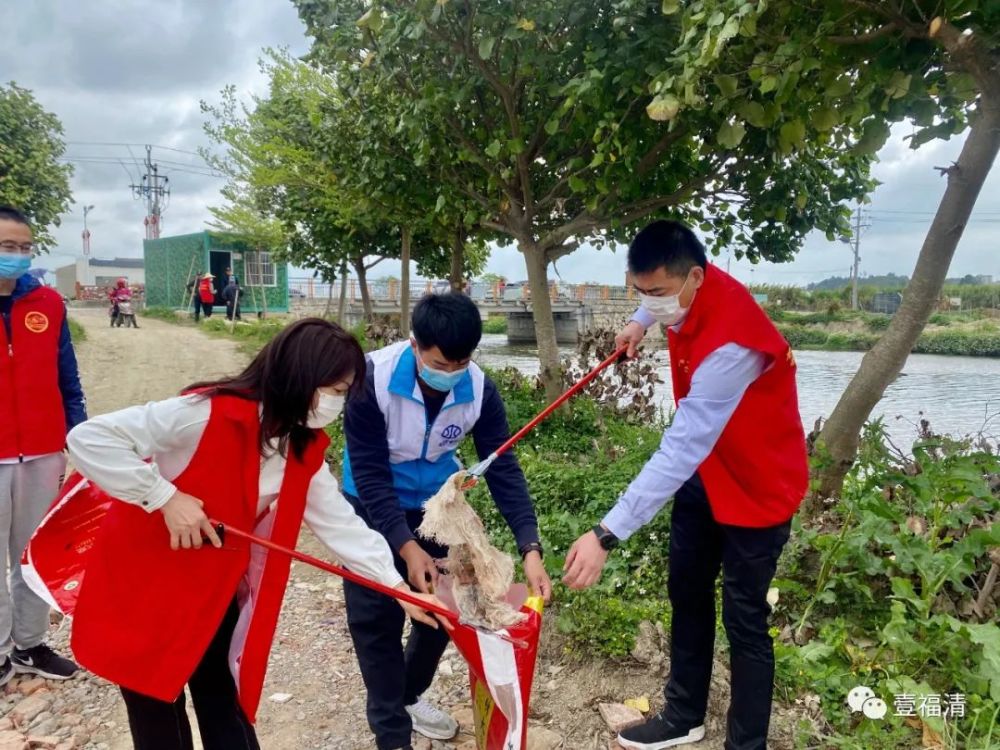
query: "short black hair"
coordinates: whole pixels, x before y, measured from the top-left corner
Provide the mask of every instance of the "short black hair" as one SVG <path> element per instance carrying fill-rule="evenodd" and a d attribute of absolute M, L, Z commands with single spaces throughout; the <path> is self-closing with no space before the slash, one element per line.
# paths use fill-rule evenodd
<path fill-rule="evenodd" d="M 685 276 L 696 266 L 706 269 L 707 258 L 704 246 L 690 228 L 677 221 L 659 220 L 651 223 L 642 229 L 635 237 L 629 247 L 627 258 L 628 267 L 631 272 L 642 274 L 652 272 L 659 268 L 664 268 L 671 276 Z"/>
<path fill-rule="evenodd" d="M 9 205 L 0 205 L 0 220 L 12 221 L 30 227 L 30 223 L 26 216 L 18 209 Z"/>
<path fill-rule="evenodd" d="M 472 300 L 464 294 L 452 292 L 443 294 L 427 294 L 415 306 L 412 316 L 412 327 L 414 339 L 420 348 L 425 350 L 437 346 L 447 359 L 453 361 L 465 360 L 470 357 L 480 342 L 482 331 L 482 321 L 480 311 Z"/>

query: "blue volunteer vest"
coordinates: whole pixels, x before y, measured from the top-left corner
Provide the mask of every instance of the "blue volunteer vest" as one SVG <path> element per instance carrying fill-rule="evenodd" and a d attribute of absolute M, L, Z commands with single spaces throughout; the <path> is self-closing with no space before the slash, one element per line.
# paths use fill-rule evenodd
<path fill-rule="evenodd" d="M 400 505 L 405 510 L 420 509 L 462 465 L 455 454 L 457 449 L 481 416 L 484 388 L 484 372 L 472 362 L 465 375 L 448 395 L 436 419 L 428 425 L 423 397 L 417 378 L 417 361 L 409 342 L 401 342 L 371 353 L 369 359 L 374 375 L 374 386 L 379 408 L 385 420 L 393 481 Z M 343 490 L 357 497 L 359 493 L 353 477 L 349 452 L 345 445 L 343 467 Z"/>

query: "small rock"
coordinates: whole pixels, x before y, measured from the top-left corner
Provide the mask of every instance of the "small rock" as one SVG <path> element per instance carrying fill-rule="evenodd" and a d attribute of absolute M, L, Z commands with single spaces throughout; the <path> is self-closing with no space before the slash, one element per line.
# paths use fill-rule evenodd
<path fill-rule="evenodd" d="M 26 740 L 20 732 L 7 730 L 0 732 L 0 750 L 29 750 L 29 746 Z"/>
<path fill-rule="evenodd" d="M 59 722 L 54 716 L 44 721 L 34 724 L 31 728 L 31 735 L 40 737 L 53 736 L 60 730 Z"/>
<path fill-rule="evenodd" d="M 431 741 L 427 738 L 423 737 L 418 737 L 412 744 L 413 750 L 432 750 L 432 745 Z"/>
<path fill-rule="evenodd" d="M 472 730 L 474 726 L 474 715 L 471 707 L 466 706 L 454 710 L 451 715 L 458 723 L 461 728 L 468 731 Z"/>
<path fill-rule="evenodd" d="M 61 722 L 64 726 L 71 727 L 79 726 L 83 721 L 82 717 L 77 714 L 66 713 L 62 715 Z"/>
<path fill-rule="evenodd" d="M 620 744 L 618 743 L 616 739 L 612 738 L 613 739 L 609 740 L 608 750 L 624 750 Z"/>
<path fill-rule="evenodd" d="M 32 750 L 36 749 L 47 750 L 53 750 L 60 742 L 60 738 L 50 735 L 29 735 L 28 740 L 29 745 Z"/>
<path fill-rule="evenodd" d="M 292 694 L 288 693 L 273 693 L 269 698 L 270 701 L 280 704 L 286 703 L 293 698 Z"/>
<path fill-rule="evenodd" d="M 44 711 L 38 714 L 30 723 L 29 728 L 35 730 L 40 725 L 52 719 L 53 717 L 52 713 L 48 711 Z M 34 734 L 41 736 L 48 734 L 47 732 L 41 732 L 33 731 Z"/>
<path fill-rule="evenodd" d="M 438 671 L 439 674 L 446 677 L 450 677 L 454 675 L 454 669 L 450 661 L 443 661 L 439 664 Z"/>
<path fill-rule="evenodd" d="M 468 740 L 457 746 L 456 750 L 478 750 L 478 748 L 475 740 Z"/>
<path fill-rule="evenodd" d="M 0 719 L 0 731 L 8 731 L 14 729 L 14 725 L 10 718 L 4 717 Z"/>
<path fill-rule="evenodd" d="M 30 722 L 47 709 L 49 704 L 49 694 L 39 691 L 22 699 L 14 708 L 10 715 L 15 724 L 22 726 Z"/>
<path fill-rule="evenodd" d="M 563 738 L 558 734 L 544 727 L 533 726 L 529 726 L 527 745 L 527 750 L 557 750 L 563 746 Z"/>
<path fill-rule="evenodd" d="M 40 677 L 35 677 L 21 680 L 18 685 L 18 689 L 21 694 L 25 696 L 31 695 L 46 686 L 46 681 Z"/>
<path fill-rule="evenodd" d="M 610 730 L 616 734 L 626 728 L 642 722 L 644 717 L 641 712 L 634 708 L 631 708 L 622 704 L 600 703 L 598 709 L 601 716 Z"/>

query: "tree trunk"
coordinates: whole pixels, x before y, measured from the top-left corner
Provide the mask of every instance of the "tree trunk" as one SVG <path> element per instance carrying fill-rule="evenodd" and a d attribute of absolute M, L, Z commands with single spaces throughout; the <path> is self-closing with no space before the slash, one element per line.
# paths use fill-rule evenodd
<path fill-rule="evenodd" d="M 365 322 L 369 323 L 373 321 L 373 310 L 366 277 L 367 272 L 364 255 L 350 259 L 358 279 Z"/>
<path fill-rule="evenodd" d="M 520 241 L 518 245 L 525 258 L 531 298 L 530 301 L 535 329 L 540 365 L 540 376 L 544 385 L 547 401 L 552 402 L 563 392 L 562 371 L 547 277 L 547 261 L 544 253 L 529 241 Z"/>
<path fill-rule="evenodd" d="M 451 257 L 451 262 L 449 279 L 452 292 L 460 292 L 464 291 L 464 278 L 465 240 L 466 234 L 462 226 L 457 226 L 455 232 Z"/>
<path fill-rule="evenodd" d="M 408 338 L 410 334 L 410 264 L 412 232 L 408 227 L 403 227 L 402 232 L 401 278 L 400 305 L 400 331 L 403 338 Z"/>
<path fill-rule="evenodd" d="M 338 306 L 338 322 L 341 326 L 345 326 L 346 306 L 346 297 L 348 277 L 347 266 L 346 262 L 341 264 L 340 272 L 341 276 L 341 285 Z"/>
<path fill-rule="evenodd" d="M 329 319 L 331 313 L 333 297 L 333 283 L 334 279 L 328 279 L 328 295 L 324 313 L 324 318 Z"/>
<path fill-rule="evenodd" d="M 863 359 L 859 369 L 842 396 L 821 433 L 818 446 L 821 454 L 828 461 L 821 471 L 818 492 L 822 498 L 839 494 L 845 476 L 855 458 L 861 429 L 888 386 L 898 375 L 939 299 L 951 261 L 982 187 L 1000 148 L 1000 102 L 990 101 L 984 93 L 981 114 L 974 119 L 957 163 L 947 170 L 947 187 L 921 249 L 911 280 L 905 290 L 902 303 L 885 333 Z"/>

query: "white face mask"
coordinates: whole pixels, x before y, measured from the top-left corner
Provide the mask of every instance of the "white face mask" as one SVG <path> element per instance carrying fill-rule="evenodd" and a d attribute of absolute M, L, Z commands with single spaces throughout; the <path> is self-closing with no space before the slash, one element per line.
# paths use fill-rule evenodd
<path fill-rule="evenodd" d="M 318 391 L 318 401 L 316 407 L 311 410 L 309 418 L 307 419 L 306 426 L 313 429 L 322 429 L 334 422 L 342 412 L 344 407 L 345 399 L 344 395 L 332 395 Z"/>
<path fill-rule="evenodd" d="M 651 296 L 640 293 L 639 296 L 642 307 L 650 313 L 657 322 L 669 326 L 675 325 L 684 319 L 690 307 L 682 307 L 680 303 L 680 296 L 688 282 L 688 276 L 677 295 L 657 296 Z"/>

